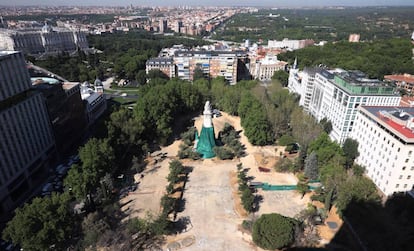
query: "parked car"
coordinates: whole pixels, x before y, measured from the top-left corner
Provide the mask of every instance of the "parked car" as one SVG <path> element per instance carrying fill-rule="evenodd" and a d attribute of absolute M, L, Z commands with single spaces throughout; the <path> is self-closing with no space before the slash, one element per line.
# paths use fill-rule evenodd
<path fill-rule="evenodd" d="M 70 158 L 67 165 L 70 167 L 74 164 L 76 163 L 71 159 Z"/>
<path fill-rule="evenodd" d="M 53 183 L 53 187 L 54 191 L 63 191 L 63 182 L 59 180 L 60 181 L 57 181 Z"/>
<path fill-rule="evenodd" d="M 16 249 L 16 247 L 11 243 L 4 240 L 1 240 L 0 243 L 0 250 L 9 251 L 17 250 Z"/>
<path fill-rule="evenodd" d="M 69 167 L 65 165 L 60 165 L 56 168 L 56 172 L 58 176 L 58 177 L 62 177 L 66 176 L 68 171 Z"/>
<path fill-rule="evenodd" d="M 41 196 L 46 196 L 51 195 L 52 191 L 53 193 L 54 188 L 52 183 L 47 183 L 42 187 Z"/>
<path fill-rule="evenodd" d="M 79 163 L 80 162 L 80 158 L 79 155 L 72 155 L 70 158 L 71 161 L 72 159 L 73 163 Z"/>
<path fill-rule="evenodd" d="M 212 113 L 214 117 L 218 117 L 222 116 L 221 112 L 217 109 L 213 109 Z"/>

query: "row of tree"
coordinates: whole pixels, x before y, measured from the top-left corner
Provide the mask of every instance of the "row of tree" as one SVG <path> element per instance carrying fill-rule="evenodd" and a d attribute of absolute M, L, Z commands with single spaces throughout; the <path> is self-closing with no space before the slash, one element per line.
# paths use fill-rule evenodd
<path fill-rule="evenodd" d="M 322 9 L 262 9 L 257 12 L 251 13 L 240 13 L 233 16 L 219 29 L 211 36 L 215 39 L 243 42 L 246 38 L 253 42 L 261 43 L 268 40 L 281 40 L 285 38 L 294 39 L 312 39 L 316 41 L 339 41 L 348 40 L 349 34 L 361 34 L 361 41 L 369 41 L 377 39 L 385 39 L 397 37 L 410 37 L 411 30 L 406 29 L 406 24 L 413 25 L 414 21 L 412 15 L 413 7 L 390 7 L 382 9 L 370 7 L 364 8 Z"/>
<path fill-rule="evenodd" d="M 384 75 L 408 73 L 414 74 L 414 65 L 412 61 L 412 52 L 413 46 L 409 39 L 389 39 L 371 42 L 359 43 L 340 42 L 330 43 L 323 46 L 315 46 L 307 47 L 302 49 L 284 53 L 279 55 L 278 58 L 292 63 L 297 58 L 300 67 L 325 66 L 333 68 L 337 67 L 349 70 L 359 70 L 367 74 L 372 78 L 383 79 Z"/>

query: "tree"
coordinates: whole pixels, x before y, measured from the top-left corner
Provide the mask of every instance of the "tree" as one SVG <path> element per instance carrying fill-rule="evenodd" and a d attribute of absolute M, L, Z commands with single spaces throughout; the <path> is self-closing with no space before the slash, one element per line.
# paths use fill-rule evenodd
<path fill-rule="evenodd" d="M 273 77 L 272 75 L 272 79 L 277 80 L 284 86 L 287 86 L 288 82 L 289 75 L 286 71 L 282 70 L 277 70 L 279 71 L 275 71 Z"/>
<path fill-rule="evenodd" d="M 147 75 L 145 70 L 139 70 L 137 74 L 135 75 L 135 79 L 138 83 L 138 84 L 142 85 L 146 84 L 147 80 Z"/>
<path fill-rule="evenodd" d="M 194 67 L 193 76 L 193 81 L 199 80 L 200 79 L 204 79 L 205 77 L 202 69 L 200 64 L 197 64 L 195 68 Z"/>
<path fill-rule="evenodd" d="M 293 163 L 290 159 L 286 158 L 279 158 L 279 159 L 275 165 L 275 170 L 279 172 L 287 172 L 291 171 L 291 167 L 293 164 Z"/>
<path fill-rule="evenodd" d="M 328 134 L 332 131 L 333 127 L 332 129 L 332 125 L 331 121 L 329 121 L 326 117 L 324 118 L 319 122 L 321 125 L 324 131 Z"/>
<path fill-rule="evenodd" d="M 305 165 L 304 170 L 305 176 L 311 180 L 315 180 L 317 179 L 319 174 L 318 171 L 318 161 L 317 156 L 315 152 L 312 152 L 310 155 L 309 154 L 305 160 Z"/>
<path fill-rule="evenodd" d="M 99 239 L 106 231 L 110 230 L 110 226 L 109 225 L 98 212 L 94 212 L 89 214 L 83 219 L 82 226 L 82 230 L 84 234 L 83 239 L 83 246 L 86 247 L 93 246 L 95 247 Z"/>
<path fill-rule="evenodd" d="M 314 140 L 321 134 L 322 130 L 320 126 L 312 116 L 305 114 L 301 108 L 297 108 L 293 110 L 291 117 L 290 124 L 292 131 L 292 135 L 297 141 L 300 145 L 302 149 L 307 149 L 308 145 Z"/>
<path fill-rule="evenodd" d="M 184 171 L 184 167 L 181 162 L 177 160 L 174 160 L 169 163 L 169 168 L 170 172 L 167 178 L 168 181 L 173 184 L 178 182 L 179 180 L 179 175 L 183 173 Z"/>
<path fill-rule="evenodd" d="M 318 159 L 318 162 L 319 166 L 324 166 L 331 162 L 335 162 L 335 164 L 342 165 L 344 164 L 344 160 L 342 148 L 336 143 L 332 141 L 329 137 L 327 133 L 323 132 L 314 140 L 310 143 L 308 149 L 307 148 L 308 153 L 315 151 Z"/>
<path fill-rule="evenodd" d="M 336 205 L 339 211 L 342 212 L 346 209 L 348 205 L 351 201 L 360 202 L 365 202 L 378 203 L 380 202 L 380 198 L 377 192 L 377 189 L 374 183 L 369 179 L 363 176 L 351 176 L 344 182 L 339 187 L 337 196 Z"/>
<path fill-rule="evenodd" d="M 253 232 L 252 236 L 255 244 L 264 249 L 272 250 L 279 249 L 290 246 L 293 243 L 295 234 L 295 225 L 297 224 L 295 220 L 281 215 L 279 214 L 274 213 L 270 214 L 264 214 L 254 223 L 253 228 Z"/>
<path fill-rule="evenodd" d="M 358 147 L 358 141 L 355 140 L 350 138 L 347 138 L 344 142 L 342 149 L 345 156 L 345 164 L 347 168 L 350 168 L 352 165 L 355 159 L 359 156 Z"/>
<path fill-rule="evenodd" d="M 15 215 L 12 220 L 8 222 L 6 227 L 3 232 L 3 239 L 10 240 L 15 244 L 19 244 L 24 250 L 49 250 L 53 244 L 57 250 L 64 250 L 65 244 L 70 237 L 76 223 L 71 214 L 71 209 L 69 205 L 70 197 L 67 193 L 59 194 L 53 193 L 51 197 L 37 198 L 33 199 L 31 203 L 27 203 L 21 208 L 15 209 Z"/>
<path fill-rule="evenodd" d="M 247 212 L 252 212 L 253 210 L 254 196 L 251 190 L 247 187 L 242 191 L 241 198 L 242 204 L 244 208 Z"/>
<path fill-rule="evenodd" d="M 278 145 L 285 146 L 291 145 L 291 144 L 295 143 L 294 139 L 291 135 L 287 134 L 286 134 L 282 136 L 278 139 Z"/>
<path fill-rule="evenodd" d="M 268 122 L 266 113 L 260 101 L 256 99 L 253 95 L 246 91 L 242 96 L 238 109 L 238 113 L 241 119 L 241 123 L 244 129 L 244 132 L 249 141 L 254 145 L 265 145 L 273 141 L 272 135 L 271 135 L 269 122 Z"/>
<path fill-rule="evenodd" d="M 233 159 L 235 155 L 233 151 L 228 147 L 224 146 L 215 146 L 213 149 L 214 152 L 217 157 L 222 160 L 231 159 Z"/>
<path fill-rule="evenodd" d="M 152 79 L 150 80 L 154 79 L 159 78 L 166 80 L 170 79 L 169 78 L 167 75 L 158 69 L 153 69 L 149 71 L 147 75 L 147 79 Z"/>
<path fill-rule="evenodd" d="M 68 177 L 64 180 L 65 186 L 70 188 L 78 200 L 87 199 L 88 204 L 93 205 L 92 195 L 100 185 L 101 178 L 105 176 L 106 173 L 112 173 L 116 170 L 113 169 L 114 153 L 107 140 L 100 140 L 92 137 L 84 146 L 79 149 L 79 155 L 82 162 L 82 166 L 76 165 L 68 172 Z"/>

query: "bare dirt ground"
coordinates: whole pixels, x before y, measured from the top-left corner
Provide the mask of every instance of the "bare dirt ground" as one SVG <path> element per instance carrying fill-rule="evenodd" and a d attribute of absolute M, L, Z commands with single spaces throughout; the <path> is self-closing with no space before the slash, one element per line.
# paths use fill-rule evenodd
<path fill-rule="evenodd" d="M 174 246 L 174 250 L 213 250 L 217 251 L 238 250 L 261 250 L 251 244 L 251 237 L 238 230 L 242 221 L 246 218 L 241 209 L 237 191 L 237 183 L 234 179 L 238 163 L 242 163 L 244 168 L 249 168 L 248 175 L 254 177 L 254 181 L 266 182 L 276 185 L 294 185 L 298 182 L 294 174 L 278 173 L 272 169 L 284 148 L 272 146 L 260 147 L 252 146 L 242 132 L 239 118 L 222 113 L 221 117 L 213 119 L 216 136 L 226 122 L 232 125 L 236 130 L 240 130 L 240 142 L 246 146 L 246 156 L 230 161 L 222 161 L 215 158 L 206 160 L 190 161 L 183 161 L 184 165 L 193 167 L 193 171 L 189 174 L 189 178 L 184 193 L 185 207 L 184 211 L 178 214 L 176 218 L 188 217 L 191 222 L 185 232 L 174 236 L 168 236 L 165 248 Z M 171 159 L 175 158 L 179 149 L 180 141 L 176 141 L 171 145 L 151 154 L 143 179 L 139 174 L 134 178 L 140 183 L 137 190 L 120 201 L 125 204 L 122 209 L 130 215 L 128 217 L 145 217 L 150 211 L 154 216 L 160 212 L 160 200 L 164 193 L 167 184 L 168 166 Z M 276 212 L 291 217 L 295 215 L 305 208 L 310 199 L 306 196 L 302 199 L 300 195 L 294 191 L 258 191 L 264 199 L 256 216 L 266 213 Z M 195 118 L 194 124 L 200 132 L 202 123 L 202 116 Z M 259 171 L 258 166 L 269 168 L 271 172 L 265 173 Z"/>
<path fill-rule="evenodd" d="M 138 217 L 143 218 L 147 217 L 149 214 L 154 215 L 158 215 L 161 209 L 160 204 L 161 197 L 166 193 L 166 187 L 168 184 L 167 178 L 169 171 L 169 162 L 176 157 L 181 141 L 176 141 L 168 147 L 166 147 L 159 151 L 152 153 L 150 157 L 147 159 L 148 165 L 143 173 L 143 177 L 141 179 L 141 174 L 136 174 L 134 178 L 138 184 L 138 188 L 136 191 L 131 193 L 120 201 L 121 205 L 125 205 L 121 209 L 128 214 L 128 218 Z"/>

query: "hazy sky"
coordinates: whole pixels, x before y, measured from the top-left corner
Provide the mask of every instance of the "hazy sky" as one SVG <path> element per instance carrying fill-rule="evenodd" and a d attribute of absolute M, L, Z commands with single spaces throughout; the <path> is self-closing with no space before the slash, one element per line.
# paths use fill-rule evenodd
<path fill-rule="evenodd" d="M 199 5 L 208 6 L 287 6 L 382 6 L 409 5 L 414 6 L 414 0 L 334 0 L 208 0 L 204 1 L 196 0 L 0 0 L 0 5 L 50 5 L 54 6 L 69 5 L 112 5 L 123 6 L 131 4 L 135 6 L 141 5 L 152 6 L 169 6 L 186 5 L 201 6 Z"/>

